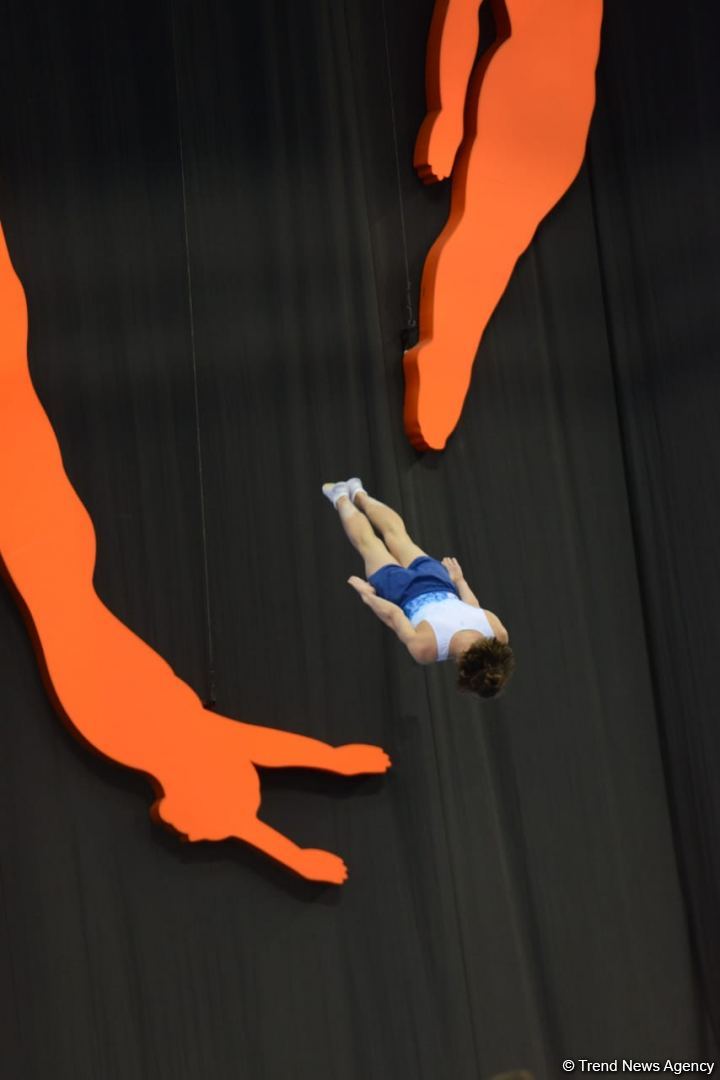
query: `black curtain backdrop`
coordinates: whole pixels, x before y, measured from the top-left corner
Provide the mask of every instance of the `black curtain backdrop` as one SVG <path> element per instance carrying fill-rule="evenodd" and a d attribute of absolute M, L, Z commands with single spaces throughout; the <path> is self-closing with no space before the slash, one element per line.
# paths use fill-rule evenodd
<path fill-rule="evenodd" d="M 1 1030 L 3 1076 L 28 1080 L 307 1080 L 483 1080 L 514 1065 L 554 1080 L 564 1059 L 714 1060 L 720 1009 L 720 744 L 716 716 L 720 376 L 717 369 L 720 109 L 714 4 L 607 0 L 597 105 L 586 166 L 522 259 L 483 342 L 463 420 L 444 455 L 416 455 L 402 435 L 401 334 L 416 306 L 422 259 L 447 214 L 448 187 L 422 188 L 411 170 L 412 143 L 424 109 L 424 53 L 432 0 L 313 0 L 279 3 L 5 0 L 0 37 L 0 216 L 29 301 L 32 375 L 60 439 L 68 474 L 93 517 L 98 537 L 97 589 L 107 604 L 222 713 L 331 740 L 381 742 L 396 762 L 387 779 L 344 781 L 293 772 L 264 774 L 264 816 L 303 844 L 342 851 L 352 874 L 342 891 L 308 885 L 236 843 L 187 846 L 149 823 L 150 789 L 142 778 L 86 753 L 62 727 L 45 695 L 27 632 L 7 590 L 0 592 L 0 772 Z M 322 481 L 356 473 L 405 515 L 412 533 L 434 555 L 457 554 L 481 600 L 508 624 L 520 665 L 508 695 L 489 705 L 458 696 L 449 666 L 419 670 L 344 583 L 359 566 L 319 488 Z"/>

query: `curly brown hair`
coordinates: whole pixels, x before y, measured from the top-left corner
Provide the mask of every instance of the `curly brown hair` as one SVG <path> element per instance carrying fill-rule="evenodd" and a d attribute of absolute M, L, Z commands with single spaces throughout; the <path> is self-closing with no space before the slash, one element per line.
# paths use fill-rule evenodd
<path fill-rule="evenodd" d="M 476 642 L 461 654 L 457 662 L 458 670 L 458 688 L 462 691 L 475 693 L 484 698 L 491 698 L 496 696 L 503 690 L 510 678 L 515 667 L 515 657 L 510 646 L 493 638 L 483 638 Z"/>

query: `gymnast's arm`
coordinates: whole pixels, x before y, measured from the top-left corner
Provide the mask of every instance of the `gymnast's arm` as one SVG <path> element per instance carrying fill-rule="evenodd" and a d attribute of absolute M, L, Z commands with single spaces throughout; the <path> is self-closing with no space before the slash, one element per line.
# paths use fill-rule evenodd
<path fill-rule="evenodd" d="M 385 625 L 392 629 L 398 638 L 406 647 L 415 660 L 420 663 L 429 663 L 435 658 L 430 655 L 429 642 L 412 625 L 400 607 L 377 596 L 372 586 L 358 577 L 350 577 L 349 582 L 358 593 L 363 601 Z"/>
<path fill-rule="evenodd" d="M 495 637 L 500 643 L 507 644 L 509 641 L 509 635 L 507 630 L 498 617 L 492 612 L 484 608 L 485 614 L 491 626 Z"/>
<path fill-rule="evenodd" d="M 463 602 L 480 609 L 481 606 L 476 596 L 466 581 L 459 561 L 453 557 L 445 557 L 442 561 L 443 565 L 448 572 L 453 583 L 458 591 L 459 597 Z M 500 620 L 493 612 L 483 609 L 493 631 L 495 638 L 502 643 L 508 643 L 509 639 L 508 632 Z"/>
<path fill-rule="evenodd" d="M 502 643 L 508 643 L 509 639 L 508 632 L 498 617 L 492 612 L 486 609 L 483 609 L 493 631 L 495 638 Z M 481 606 L 475 595 L 463 577 L 461 580 L 455 582 L 461 600 L 466 603 L 475 607 L 480 608 Z"/>
<path fill-rule="evenodd" d="M 442 564 L 448 573 L 453 584 L 457 589 L 460 599 L 464 602 L 475 607 L 480 608 L 480 603 L 466 581 L 459 561 L 454 557 L 443 557 Z"/>
<path fill-rule="evenodd" d="M 479 42 L 479 9 L 481 0 L 436 0 L 428 42 L 426 64 L 426 82 L 427 114 L 420 129 L 415 147 L 414 164 L 424 182 L 441 180 L 450 175 L 456 153 L 463 136 L 464 109 L 470 75 L 475 61 Z"/>
<path fill-rule="evenodd" d="M 481 606 L 477 598 L 468 584 L 463 577 L 463 579 L 455 583 L 461 600 L 466 603 L 477 608 Z"/>

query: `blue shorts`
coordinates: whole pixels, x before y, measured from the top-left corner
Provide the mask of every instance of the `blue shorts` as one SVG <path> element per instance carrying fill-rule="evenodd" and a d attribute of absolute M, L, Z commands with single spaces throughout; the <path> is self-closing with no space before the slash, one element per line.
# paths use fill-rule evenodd
<path fill-rule="evenodd" d="M 414 605 L 410 602 L 429 593 L 455 596 L 459 595 L 445 567 L 436 559 L 424 555 L 417 558 L 406 568 L 396 564 L 389 564 L 382 567 L 370 576 L 368 580 L 375 590 L 377 595 L 403 608 L 406 615 L 411 616 Z"/>

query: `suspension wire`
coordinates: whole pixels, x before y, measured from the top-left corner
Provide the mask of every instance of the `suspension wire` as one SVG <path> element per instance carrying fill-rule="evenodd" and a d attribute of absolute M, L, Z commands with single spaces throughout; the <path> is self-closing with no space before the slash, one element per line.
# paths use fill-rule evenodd
<path fill-rule="evenodd" d="M 390 52 L 386 10 L 386 0 L 381 0 L 381 5 L 389 98 L 393 138 L 398 202 L 405 273 L 406 297 L 405 295 L 406 324 L 402 332 L 403 343 L 406 347 L 411 343 L 409 339 L 417 325 L 414 314 L 412 295 L 412 285 L 410 273 L 404 202 L 403 198 L 395 104 L 393 90 L 393 78 Z"/>
<path fill-rule="evenodd" d="M 179 160 L 180 164 L 187 292 L 188 296 L 188 315 L 190 336 L 195 424 L 195 435 L 201 532 L 207 668 L 207 693 L 204 706 L 211 709 L 216 704 L 215 667 L 207 535 L 207 521 L 204 480 L 199 399 L 199 386 L 193 302 L 191 265 L 190 260 L 185 166 L 180 101 L 180 86 L 177 59 L 175 9 L 171 0 L 170 7 L 172 34 L 173 64 L 174 69 Z"/>

